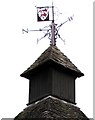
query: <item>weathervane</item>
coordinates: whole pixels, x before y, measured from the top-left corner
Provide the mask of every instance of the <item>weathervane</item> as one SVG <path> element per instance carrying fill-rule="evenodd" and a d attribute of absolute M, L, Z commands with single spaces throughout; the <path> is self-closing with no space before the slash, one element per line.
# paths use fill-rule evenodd
<path fill-rule="evenodd" d="M 42 37 L 39 39 L 37 39 L 37 44 L 39 41 L 40 40 L 46 37 L 47 35 L 50 40 L 50 44 L 52 45 L 56 45 L 56 39 L 59 38 L 65 43 L 65 39 L 64 41 L 58 32 L 61 26 L 65 24 L 67 22 L 73 20 L 73 16 L 69 17 L 68 18 L 68 19 L 59 25 L 57 24 L 55 24 L 54 15 L 54 9 L 53 0 L 52 2 L 52 6 L 39 7 L 35 7 L 37 8 L 37 20 L 38 22 L 45 21 L 52 21 L 52 22 L 49 26 L 45 26 L 44 28 L 36 30 L 29 30 L 28 27 L 25 31 L 25 29 L 22 29 L 23 34 L 24 32 L 27 33 L 33 31 L 44 31 L 45 32 L 43 37 Z M 53 9 L 52 10 L 52 20 L 49 20 L 49 8 Z"/>

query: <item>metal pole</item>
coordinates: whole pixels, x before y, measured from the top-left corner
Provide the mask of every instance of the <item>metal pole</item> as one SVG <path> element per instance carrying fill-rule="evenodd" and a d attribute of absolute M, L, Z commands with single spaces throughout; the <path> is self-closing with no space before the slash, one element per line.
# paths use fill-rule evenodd
<path fill-rule="evenodd" d="M 52 34 L 51 43 L 52 45 L 56 45 L 55 40 L 55 29 L 54 16 L 54 11 L 53 0 L 52 1 Z"/>

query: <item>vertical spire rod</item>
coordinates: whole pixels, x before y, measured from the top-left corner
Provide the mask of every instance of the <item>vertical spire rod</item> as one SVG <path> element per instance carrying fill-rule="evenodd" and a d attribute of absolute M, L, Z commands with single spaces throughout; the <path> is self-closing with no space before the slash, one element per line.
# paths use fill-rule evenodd
<path fill-rule="evenodd" d="M 52 45 L 56 45 L 55 40 L 55 29 L 54 16 L 54 11 L 53 0 L 52 1 L 52 34 L 51 43 Z"/>

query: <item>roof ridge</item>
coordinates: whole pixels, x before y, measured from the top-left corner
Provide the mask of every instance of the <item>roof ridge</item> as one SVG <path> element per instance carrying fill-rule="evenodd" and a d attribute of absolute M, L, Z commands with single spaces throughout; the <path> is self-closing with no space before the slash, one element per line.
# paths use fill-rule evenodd
<path fill-rule="evenodd" d="M 60 99 L 51 95 L 49 95 L 41 99 L 39 99 L 39 100 L 35 102 L 30 104 L 30 105 L 27 106 L 27 108 L 35 105 L 41 103 L 39 102 L 43 102 L 45 100 L 52 99 L 57 100 L 61 100 L 59 101 L 68 105 L 70 105 L 74 107 L 76 107 L 76 105 L 72 103 L 68 102 L 63 99 Z M 76 108 L 81 109 L 79 107 Z"/>

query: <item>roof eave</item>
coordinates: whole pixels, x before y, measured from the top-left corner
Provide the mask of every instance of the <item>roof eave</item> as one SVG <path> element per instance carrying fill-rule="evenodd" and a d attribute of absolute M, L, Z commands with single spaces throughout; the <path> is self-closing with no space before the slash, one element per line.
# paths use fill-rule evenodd
<path fill-rule="evenodd" d="M 60 64 L 52 59 L 51 60 L 50 58 L 42 62 L 33 68 L 32 69 L 28 69 L 21 74 L 21 75 L 19 76 L 24 77 L 28 79 L 30 78 L 30 74 L 32 74 L 38 70 L 42 68 L 40 67 L 46 67 L 49 63 L 49 65 L 54 64 L 55 66 L 55 63 L 58 67 L 59 66 L 66 71 L 69 71 L 70 72 L 77 77 L 81 77 L 85 75 L 79 70 L 78 71 L 68 68 L 65 67 L 61 64 Z"/>

